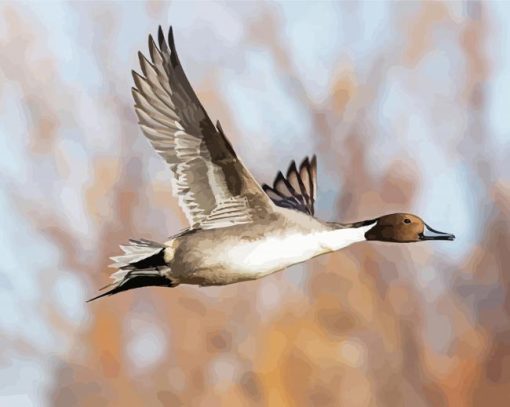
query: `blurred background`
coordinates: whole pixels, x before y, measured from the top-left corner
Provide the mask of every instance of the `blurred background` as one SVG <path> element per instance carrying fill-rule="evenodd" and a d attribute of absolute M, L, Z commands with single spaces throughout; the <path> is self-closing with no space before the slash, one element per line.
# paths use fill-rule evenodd
<path fill-rule="evenodd" d="M 510 3 L 501 2 L 151 2 L 4 2 L 0 3 L 0 400 L 1 406 L 286 406 L 510 406 L 510 167 L 508 163 L 510 150 Z M 147 51 L 147 35 L 172 24 L 180 57 L 193 86 L 213 119 L 219 119 L 236 150 L 260 182 L 271 182 L 279 169 L 286 169 L 290 160 L 317 153 L 319 162 L 318 216 L 324 220 L 355 221 L 397 211 L 417 212 L 434 228 L 457 234 L 457 241 L 404 245 L 361 243 L 255 282 L 216 288 L 144 288 L 88 304 L 84 302 L 109 280 L 108 258 L 119 253 L 118 245 L 133 237 L 162 241 L 187 225 L 170 190 L 170 173 L 138 129 L 131 96 L 131 69 L 138 69 L 137 50 Z"/>

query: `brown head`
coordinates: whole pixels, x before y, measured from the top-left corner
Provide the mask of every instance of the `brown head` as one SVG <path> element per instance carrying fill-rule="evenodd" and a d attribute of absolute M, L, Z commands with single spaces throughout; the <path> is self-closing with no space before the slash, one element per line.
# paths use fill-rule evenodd
<path fill-rule="evenodd" d="M 411 214 L 400 213 L 396 213 L 383 216 L 375 220 L 375 225 L 365 233 L 366 240 L 372 240 L 403 243 L 416 242 L 427 240 L 454 240 L 455 236 L 451 234 L 440 232 L 431 228 L 419 217 Z"/>

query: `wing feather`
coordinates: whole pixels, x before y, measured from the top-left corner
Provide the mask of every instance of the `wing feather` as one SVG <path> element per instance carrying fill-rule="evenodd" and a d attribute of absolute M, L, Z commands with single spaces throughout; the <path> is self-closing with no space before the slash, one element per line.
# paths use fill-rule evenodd
<path fill-rule="evenodd" d="M 167 162 L 173 175 L 172 188 L 192 227 L 201 228 L 225 227 L 237 224 L 251 222 L 255 213 L 272 210 L 271 202 L 261 188 L 238 158 L 218 122 L 215 127 L 193 90 L 181 66 L 175 47 L 172 27 L 166 40 L 161 27 L 158 29 L 158 46 L 151 35 L 148 40 L 149 58 L 138 52 L 141 74 L 133 71 L 134 86 L 132 93 L 135 103 L 135 109 L 142 131 L 156 150 Z"/>
<path fill-rule="evenodd" d="M 306 213 L 310 215 L 314 215 L 314 205 L 316 197 L 317 169 L 316 171 L 317 162 L 315 154 L 310 161 L 308 157 L 303 160 L 298 169 L 294 161 L 291 162 L 285 177 L 280 170 L 277 175 L 271 188 L 268 184 L 263 184 L 262 188 L 273 202 L 278 206 L 298 210 Z"/>

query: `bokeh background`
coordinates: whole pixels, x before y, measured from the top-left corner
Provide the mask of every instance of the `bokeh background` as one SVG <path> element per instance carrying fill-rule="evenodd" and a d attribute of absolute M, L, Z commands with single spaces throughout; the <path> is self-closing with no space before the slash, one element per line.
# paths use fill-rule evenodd
<path fill-rule="evenodd" d="M 176 2 L 0 2 L 0 405 L 5 406 L 286 406 L 510 406 L 510 116 L 510 2 Z M 137 50 L 147 50 L 147 35 L 172 23 L 182 64 L 212 118 L 219 119 L 238 152 L 260 182 L 268 182 L 291 161 L 317 152 L 319 163 L 318 216 L 327 220 L 356 221 L 395 211 L 417 212 L 434 228 L 457 234 L 457 241 L 404 245 L 361 243 L 258 281 L 217 288 L 144 288 L 88 304 L 84 302 L 109 280 L 108 257 L 119 253 L 118 244 L 138 236 L 161 241 L 187 225 L 170 191 L 169 171 L 138 130 L 131 100 L 131 69 L 137 68 Z"/>

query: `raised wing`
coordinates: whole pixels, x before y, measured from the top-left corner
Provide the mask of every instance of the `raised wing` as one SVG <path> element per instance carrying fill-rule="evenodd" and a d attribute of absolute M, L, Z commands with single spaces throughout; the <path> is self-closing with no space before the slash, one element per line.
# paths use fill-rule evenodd
<path fill-rule="evenodd" d="M 287 175 L 285 177 L 280 170 L 277 175 L 271 188 L 268 184 L 263 184 L 262 188 L 274 203 L 278 206 L 298 210 L 313 216 L 314 214 L 314 203 L 316 198 L 317 184 L 317 163 L 315 154 L 310 161 L 307 156 L 297 169 L 295 161 L 292 161 L 287 171 Z"/>
<path fill-rule="evenodd" d="M 147 60 L 143 54 L 138 52 L 143 76 L 133 71 L 133 76 L 136 87 L 132 89 L 136 112 L 143 132 L 155 149 L 167 162 L 173 174 L 173 193 L 179 198 L 179 203 L 192 227 L 205 229 L 222 227 L 251 222 L 256 211 L 270 210 L 272 204 L 253 177 L 236 156 L 219 123 L 213 124 L 196 95 L 184 73 L 175 49 L 172 28 L 170 28 L 167 42 L 160 26 L 158 34 L 159 48 L 149 35 L 149 51 L 151 61 Z"/>

